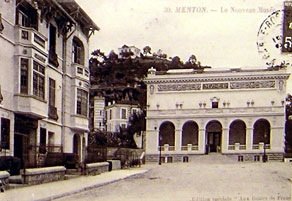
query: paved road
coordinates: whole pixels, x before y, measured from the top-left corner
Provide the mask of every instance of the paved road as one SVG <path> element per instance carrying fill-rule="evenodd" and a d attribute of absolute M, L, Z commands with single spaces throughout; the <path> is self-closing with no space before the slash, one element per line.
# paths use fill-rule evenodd
<path fill-rule="evenodd" d="M 82 201 L 86 200 L 95 201 L 156 201 L 213 201 L 256 201 L 291 200 L 291 163 L 270 162 L 266 163 L 252 162 L 247 163 L 231 162 L 223 163 L 217 161 L 213 162 L 197 160 L 189 163 L 180 163 L 164 164 L 160 166 L 156 165 L 149 166 L 150 170 L 145 175 L 134 177 L 81 193 L 60 199 L 57 201 Z"/>

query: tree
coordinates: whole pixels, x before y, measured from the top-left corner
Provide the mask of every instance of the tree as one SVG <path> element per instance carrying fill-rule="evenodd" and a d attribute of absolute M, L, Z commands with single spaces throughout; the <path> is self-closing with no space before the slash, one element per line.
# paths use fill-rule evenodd
<path fill-rule="evenodd" d="M 148 55 L 146 54 L 151 54 L 151 47 L 149 46 L 145 46 L 143 49 L 143 53 L 146 57 Z"/>
<path fill-rule="evenodd" d="M 183 64 L 181 60 L 180 61 L 180 57 L 176 56 L 172 58 L 170 66 L 170 69 L 178 69 L 183 68 Z"/>

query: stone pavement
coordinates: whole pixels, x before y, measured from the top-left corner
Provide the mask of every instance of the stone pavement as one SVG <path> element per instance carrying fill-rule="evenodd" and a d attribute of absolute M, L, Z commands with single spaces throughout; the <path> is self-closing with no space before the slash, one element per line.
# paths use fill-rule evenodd
<path fill-rule="evenodd" d="M 80 192 L 94 188 L 111 183 L 128 178 L 132 176 L 143 174 L 148 171 L 149 167 L 147 165 L 140 168 L 133 168 L 120 170 L 116 170 L 109 172 L 103 173 L 99 175 L 93 176 L 82 176 L 68 180 L 59 181 L 55 182 L 47 183 L 39 185 L 28 186 L 14 189 L 7 190 L 3 193 L 0 193 L 0 201 L 42 201 L 51 200 L 74 194 Z"/>

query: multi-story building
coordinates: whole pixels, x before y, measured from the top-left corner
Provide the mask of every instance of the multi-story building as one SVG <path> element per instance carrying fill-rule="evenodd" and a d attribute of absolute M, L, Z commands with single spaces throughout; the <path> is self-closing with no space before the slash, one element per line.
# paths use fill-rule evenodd
<path fill-rule="evenodd" d="M 1 129 L 1 155 L 11 155 L 25 160 L 28 166 L 38 166 L 46 152 L 58 152 L 77 153 L 80 161 L 84 159 L 85 147 L 87 143 L 88 123 L 88 107 L 89 73 L 88 63 L 89 53 L 88 48 L 89 38 L 95 30 L 100 30 L 97 26 L 74 0 L 6 0 L 0 2 L 0 23 L 2 27 L 0 34 L 0 85 L 1 103 L 0 107 Z"/>
<path fill-rule="evenodd" d="M 159 72 L 151 68 L 145 81 L 147 85 L 146 150 L 146 161 L 158 161 L 160 150 L 164 159 L 172 161 L 187 161 L 199 154 L 208 154 L 212 152 L 220 154 L 235 156 L 239 160 L 261 160 L 264 155 L 270 160 L 282 160 L 284 152 L 284 138 L 286 82 L 290 74 L 284 69 L 247 69 L 242 68 L 220 69 L 206 69 L 202 71 L 190 69 L 181 69 Z"/>
<path fill-rule="evenodd" d="M 123 54 L 131 53 L 134 54 L 130 57 L 134 59 L 135 58 L 136 58 L 140 56 L 140 49 L 134 46 L 130 46 L 124 45 L 120 48 L 118 48 L 118 56 L 121 57 L 122 57 Z"/>
<path fill-rule="evenodd" d="M 105 109 L 106 130 L 106 131 L 113 132 L 119 132 L 121 128 L 122 129 L 126 129 L 129 124 L 130 117 L 135 113 L 138 114 L 141 110 L 137 104 L 127 101 L 121 101 L 117 102 L 113 101 L 112 103 L 109 102 Z"/>

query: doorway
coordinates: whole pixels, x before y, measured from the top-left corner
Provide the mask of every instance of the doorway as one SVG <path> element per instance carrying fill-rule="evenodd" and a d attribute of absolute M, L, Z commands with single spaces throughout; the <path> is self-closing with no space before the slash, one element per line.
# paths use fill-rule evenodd
<path fill-rule="evenodd" d="M 208 141 L 207 143 L 209 147 L 209 152 L 220 152 L 221 148 L 221 133 L 219 132 L 209 132 L 208 135 Z"/>
<path fill-rule="evenodd" d="M 217 153 L 221 152 L 221 143 L 222 127 L 221 123 L 218 121 L 212 121 L 208 123 L 206 127 L 206 151 L 205 149 L 206 154 L 211 153 L 209 152 Z"/>

